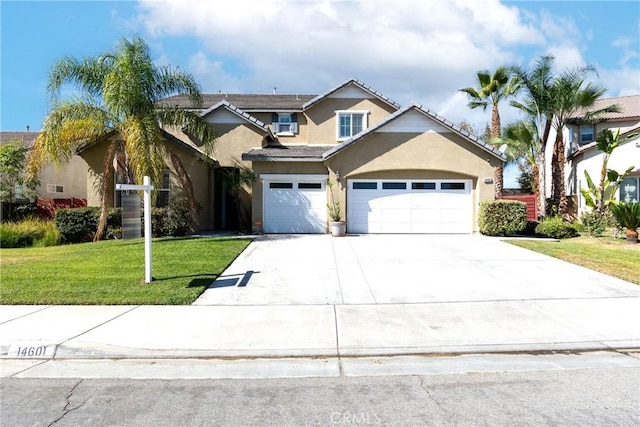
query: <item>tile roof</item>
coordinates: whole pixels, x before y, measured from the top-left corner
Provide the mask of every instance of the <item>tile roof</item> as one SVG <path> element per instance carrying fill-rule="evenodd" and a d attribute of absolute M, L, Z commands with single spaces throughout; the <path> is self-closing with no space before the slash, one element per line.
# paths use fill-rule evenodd
<path fill-rule="evenodd" d="M 352 84 L 356 85 L 365 91 L 376 97 L 384 102 L 397 109 L 400 109 L 400 104 L 383 95 L 369 86 L 362 82 L 358 80 L 352 78 L 333 88 L 329 90 L 323 94 L 319 95 L 305 103 L 303 106 L 304 109 L 307 109 L 326 97 L 342 88 Z"/>
<path fill-rule="evenodd" d="M 456 133 L 489 153 L 506 162 L 506 156 L 493 146 L 486 143 L 477 137 L 464 130 L 450 121 L 430 110 L 424 108 L 420 105 L 414 103 L 399 110 L 374 126 L 366 129 L 351 138 L 332 148 L 323 155 L 324 159 L 330 158 L 348 146 L 356 142 L 369 133 L 373 132 L 402 115 L 411 110 L 415 110 L 423 114 L 431 119 Z"/>
<path fill-rule="evenodd" d="M 0 144 L 4 144 L 11 140 L 16 139 L 23 141 L 23 146 L 27 148 L 32 147 L 33 143 L 39 134 L 39 132 L 12 131 L 11 131 L 0 131 Z"/>
<path fill-rule="evenodd" d="M 306 145 L 279 145 L 275 146 L 269 146 L 262 148 L 254 148 L 242 155 L 242 160 L 257 161 L 285 161 L 289 160 L 300 161 L 316 161 L 321 162 L 323 159 L 323 154 L 332 146 Z"/>
<path fill-rule="evenodd" d="M 214 111 L 220 108 L 224 108 L 242 118 L 266 132 L 270 131 L 266 124 L 247 113 L 242 110 L 234 105 L 230 104 L 228 101 L 224 100 L 219 102 L 211 107 L 201 112 L 201 116 L 205 116 Z"/>
<path fill-rule="evenodd" d="M 598 117 L 599 120 L 617 120 L 629 118 L 636 118 L 640 117 L 640 95 L 632 95 L 628 96 L 607 98 L 601 98 L 597 100 L 592 107 L 587 110 L 583 110 L 579 112 L 572 118 L 575 119 L 580 119 L 584 117 L 586 112 L 601 109 L 617 103 L 621 110 L 620 112 L 605 113 Z"/>
<path fill-rule="evenodd" d="M 627 131 L 619 134 L 619 140 L 625 143 L 638 138 L 640 135 L 640 125 Z M 592 142 L 581 146 L 576 150 L 569 153 L 567 157 L 567 160 L 574 158 L 579 155 L 595 148 L 597 148 L 597 140 Z"/>
<path fill-rule="evenodd" d="M 244 111 L 302 111 L 304 103 L 313 98 L 317 95 L 265 94 L 202 94 L 204 110 L 223 101 L 225 101 Z M 187 95 L 176 95 L 159 101 L 160 105 L 164 105 L 177 106 L 185 108 L 194 108 Z"/>

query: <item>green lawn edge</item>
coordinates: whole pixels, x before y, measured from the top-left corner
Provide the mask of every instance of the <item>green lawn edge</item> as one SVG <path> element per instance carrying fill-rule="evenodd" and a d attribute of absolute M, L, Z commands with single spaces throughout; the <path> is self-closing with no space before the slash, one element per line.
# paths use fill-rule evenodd
<path fill-rule="evenodd" d="M 635 284 L 640 285 L 640 244 L 628 244 L 623 240 L 606 237 L 578 237 L 557 241 L 547 241 L 531 239 L 524 240 L 514 239 L 505 240 L 507 243 L 553 257 L 621 279 Z"/>
<path fill-rule="evenodd" d="M 144 239 L 118 240 L 39 248 L 0 249 L 0 304 L 10 305 L 189 305 L 246 249 L 252 238 L 221 237 L 155 238 L 152 243 L 152 252 L 153 281 L 149 284 L 144 283 Z"/>

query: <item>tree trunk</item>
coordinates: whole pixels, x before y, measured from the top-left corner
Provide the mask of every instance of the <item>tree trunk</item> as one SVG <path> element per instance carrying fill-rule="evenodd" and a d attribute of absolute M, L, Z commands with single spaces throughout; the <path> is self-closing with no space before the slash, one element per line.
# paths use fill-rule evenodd
<path fill-rule="evenodd" d="M 533 191 L 537 201 L 539 201 L 540 197 L 540 178 L 538 165 L 534 163 L 532 166 L 532 173 L 534 181 L 534 186 Z M 538 209 L 538 215 L 540 215 L 540 211 Z"/>
<path fill-rule="evenodd" d="M 539 173 L 538 191 L 539 211 L 540 215 L 545 216 L 547 207 L 546 206 L 546 149 L 551 128 L 551 120 L 547 119 L 544 126 L 543 135 L 540 141 L 540 150 L 537 161 Z"/>
<path fill-rule="evenodd" d="M 501 161 L 500 165 L 494 168 L 494 195 L 495 199 L 500 199 L 503 197 L 504 179 L 504 171 L 503 164 Z"/>
<path fill-rule="evenodd" d="M 94 242 L 101 240 L 104 237 L 107 226 L 107 215 L 108 209 L 111 203 L 110 191 L 112 191 L 113 187 L 114 170 L 113 161 L 117 151 L 117 147 L 116 143 L 111 143 L 104 160 L 103 171 L 99 184 L 99 189 L 101 196 L 101 212 L 96 232 L 93 238 Z"/>
<path fill-rule="evenodd" d="M 495 199 L 500 199 L 503 197 L 504 179 L 504 164 L 501 162 L 494 170 L 494 195 Z M 496 138 L 500 137 L 501 133 L 501 128 L 500 117 L 497 103 L 492 105 L 491 132 L 491 137 Z"/>
<path fill-rule="evenodd" d="M 552 162 L 552 198 L 555 204 L 558 208 L 558 214 L 563 217 L 567 214 L 568 206 L 565 185 L 565 176 L 564 172 L 565 166 L 565 147 L 561 128 L 556 134 L 556 138 L 553 149 Z"/>

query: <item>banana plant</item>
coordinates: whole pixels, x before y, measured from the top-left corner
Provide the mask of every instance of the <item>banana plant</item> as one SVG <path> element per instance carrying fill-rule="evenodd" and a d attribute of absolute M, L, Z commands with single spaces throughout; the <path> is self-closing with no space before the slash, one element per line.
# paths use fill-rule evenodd
<path fill-rule="evenodd" d="M 622 181 L 633 171 L 635 167 L 631 165 L 624 173 L 620 174 L 616 171 L 611 169 L 606 169 L 606 178 L 600 182 L 600 186 L 596 186 L 586 169 L 584 172 L 588 188 L 581 188 L 580 190 L 587 206 L 600 213 L 604 214 L 615 201 L 615 196 Z"/>

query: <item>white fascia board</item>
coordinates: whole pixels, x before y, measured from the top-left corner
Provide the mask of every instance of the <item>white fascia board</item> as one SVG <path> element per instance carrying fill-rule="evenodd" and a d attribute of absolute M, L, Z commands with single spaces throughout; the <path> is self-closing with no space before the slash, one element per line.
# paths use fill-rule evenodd
<path fill-rule="evenodd" d="M 329 174 L 260 174 L 259 178 L 264 181 L 288 180 L 301 181 L 308 181 L 329 180 Z"/>

